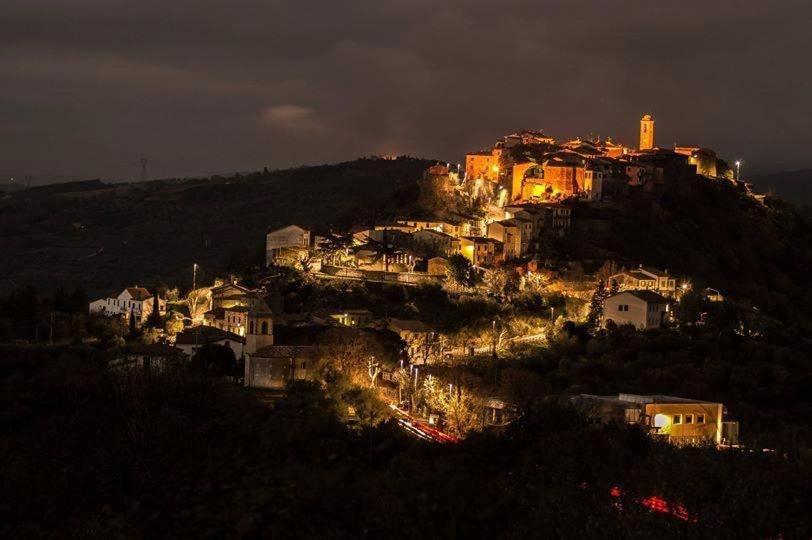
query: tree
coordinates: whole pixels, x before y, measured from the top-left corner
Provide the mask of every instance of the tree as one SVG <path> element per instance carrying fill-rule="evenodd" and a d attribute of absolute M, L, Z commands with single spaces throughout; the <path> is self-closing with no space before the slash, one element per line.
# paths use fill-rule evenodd
<path fill-rule="evenodd" d="M 129 336 L 132 338 L 137 336 L 137 332 L 136 319 L 134 311 L 134 307 L 132 307 L 129 316 Z"/>
<path fill-rule="evenodd" d="M 224 376 L 233 374 L 236 366 L 236 358 L 232 349 L 223 345 L 213 344 L 208 344 L 201 347 L 191 360 L 192 366 L 210 375 L 215 375 Z"/>
<path fill-rule="evenodd" d="M 454 254 L 449 259 L 449 277 L 457 284 L 462 287 L 473 287 L 478 282 L 478 276 L 472 264 L 467 258 L 460 254 Z"/>
<path fill-rule="evenodd" d="M 599 324 L 604 311 L 604 304 L 608 294 L 604 281 L 600 279 L 594 291 L 591 299 L 588 320 L 590 326 L 594 327 Z"/>
<path fill-rule="evenodd" d="M 148 319 L 148 325 L 154 328 L 163 328 L 163 322 L 162 317 L 160 313 L 160 306 L 157 291 L 153 298 L 152 309 Z"/>
<path fill-rule="evenodd" d="M 477 426 L 478 420 L 478 408 L 472 395 L 460 386 L 455 387 L 450 386 L 447 392 L 441 392 L 439 399 L 439 404 L 444 414 L 446 430 L 453 435 L 458 437 L 462 437 Z"/>

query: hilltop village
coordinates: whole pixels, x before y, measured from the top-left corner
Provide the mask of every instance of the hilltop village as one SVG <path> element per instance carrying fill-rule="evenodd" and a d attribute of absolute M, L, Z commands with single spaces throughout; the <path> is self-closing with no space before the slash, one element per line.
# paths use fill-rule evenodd
<path fill-rule="evenodd" d="M 573 237 L 602 240 L 612 235 L 600 212 L 625 209 L 632 201 L 655 201 L 667 194 L 690 191 L 697 182 L 726 183 L 760 202 L 728 164 L 707 148 L 683 146 L 668 149 L 655 146 L 655 120 L 648 114 L 641 119 L 638 149 L 610 140 L 575 139 L 561 143 L 540 131 L 524 131 L 501 137 L 490 150 L 467 153 L 464 166 L 437 162 L 418 181 L 419 199 L 375 223 L 359 223 L 346 229 L 314 230 L 294 223 L 265 233 L 265 268 L 242 277 L 232 275 L 180 295 L 177 289 L 158 292 L 135 286 L 89 303 L 91 315 L 120 321 L 119 335 L 141 336 L 111 362 L 117 368 L 162 369 L 191 361 L 221 366 L 236 384 L 273 396 L 297 381 L 343 381 L 337 386 L 364 389 L 363 396 L 343 392 L 348 422 L 363 421 L 364 411 L 377 410 L 368 401 L 389 405 L 372 416 L 393 416 L 415 436 L 446 443 L 475 431 L 508 425 L 523 414 L 524 394 L 515 387 L 528 376 L 519 367 L 525 358 L 585 331 L 601 336 L 673 331 L 685 324 L 705 326 L 725 302 L 724 294 L 706 284 L 698 288 L 688 273 L 677 274 L 644 261 L 586 261 L 564 255 L 561 248 Z M 642 426 L 654 436 L 680 444 L 708 442 L 722 446 L 739 445 L 738 422 L 727 417 L 724 403 L 704 396 L 672 396 L 636 386 L 637 395 L 613 384 L 612 392 L 564 392 L 565 400 L 599 424 L 618 420 Z M 544 384 L 536 392 L 550 392 Z"/>

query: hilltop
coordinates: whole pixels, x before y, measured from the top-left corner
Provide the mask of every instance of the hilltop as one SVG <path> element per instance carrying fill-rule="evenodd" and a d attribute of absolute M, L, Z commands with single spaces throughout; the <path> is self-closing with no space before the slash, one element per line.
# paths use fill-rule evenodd
<path fill-rule="evenodd" d="M 157 180 L 142 183 L 108 184 L 98 180 L 54 184 L 8 194 L 0 202 L 0 245 L 5 256 L 0 261 L 0 291 L 30 283 L 45 291 L 60 285 L 68 286 L 82 285 L 91 294 L 108 292 L 125 284 L 190 283 L 192 262 L 200 264 L 200 279 L 210 279 L 228 269 L 262 262 L 265 230 L 293 222 L 312 227 L 326 227 L 356 206 L 367 211 L 419 177 L 431 161 L 404 157 L 396 159 L 361 159 L 343 163 L 202 179 Z"/>

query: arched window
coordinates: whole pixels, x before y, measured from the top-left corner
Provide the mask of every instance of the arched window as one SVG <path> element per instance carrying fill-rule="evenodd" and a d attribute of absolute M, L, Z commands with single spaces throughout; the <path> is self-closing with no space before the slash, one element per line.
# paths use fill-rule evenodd
<path fill-rule="evenodd" d="M 268 323 L 267 321 L 263 321 L 261 326 L 262 330 L 261 332 L 263 335 L 268 334 Z"/>
<path fill-rule="evenodd" d="M 250 328 L 249 332 L 250 334 L 254 334 L 254 321 L 250 321 Z"/>

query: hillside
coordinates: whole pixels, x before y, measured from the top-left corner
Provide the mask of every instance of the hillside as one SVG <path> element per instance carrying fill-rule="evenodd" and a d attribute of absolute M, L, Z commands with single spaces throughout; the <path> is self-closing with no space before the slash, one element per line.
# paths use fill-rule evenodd
<path fill-rule="evenodd" d="M 141 183 L 113 184 L 91 181 L 44 186 L 11 194 L 0 201 L 0 249 L 4 255 L 0 263 L 0 292 L 31 283 L 41 290 L 82 285 L 92 294 L 100 294 L 130 283 L 152 285 L 160 282 L 189 285 L 192 263 L 200 264 L 200 279 L 210 279 L 230 266 L 239 267 L 262 260 L 264 235 L 267 228 L 293 223 L 324 228 L 347 213 L 355 203 L 368 210 L 420 176 L 430 161 L 402 157 L 396 160 L 364 159 L 338 164 L 290 169 L 226 178 L 164 180 Z"/>
<path fill-rule="evenodd" d="M 812 170 L 808 169 L 768 174 L 755 176 L 750 179 L 754 186 L 759 190 L 763 192 L 772 192 L 785 199 L 799 205 L 812 205 Z"/>

